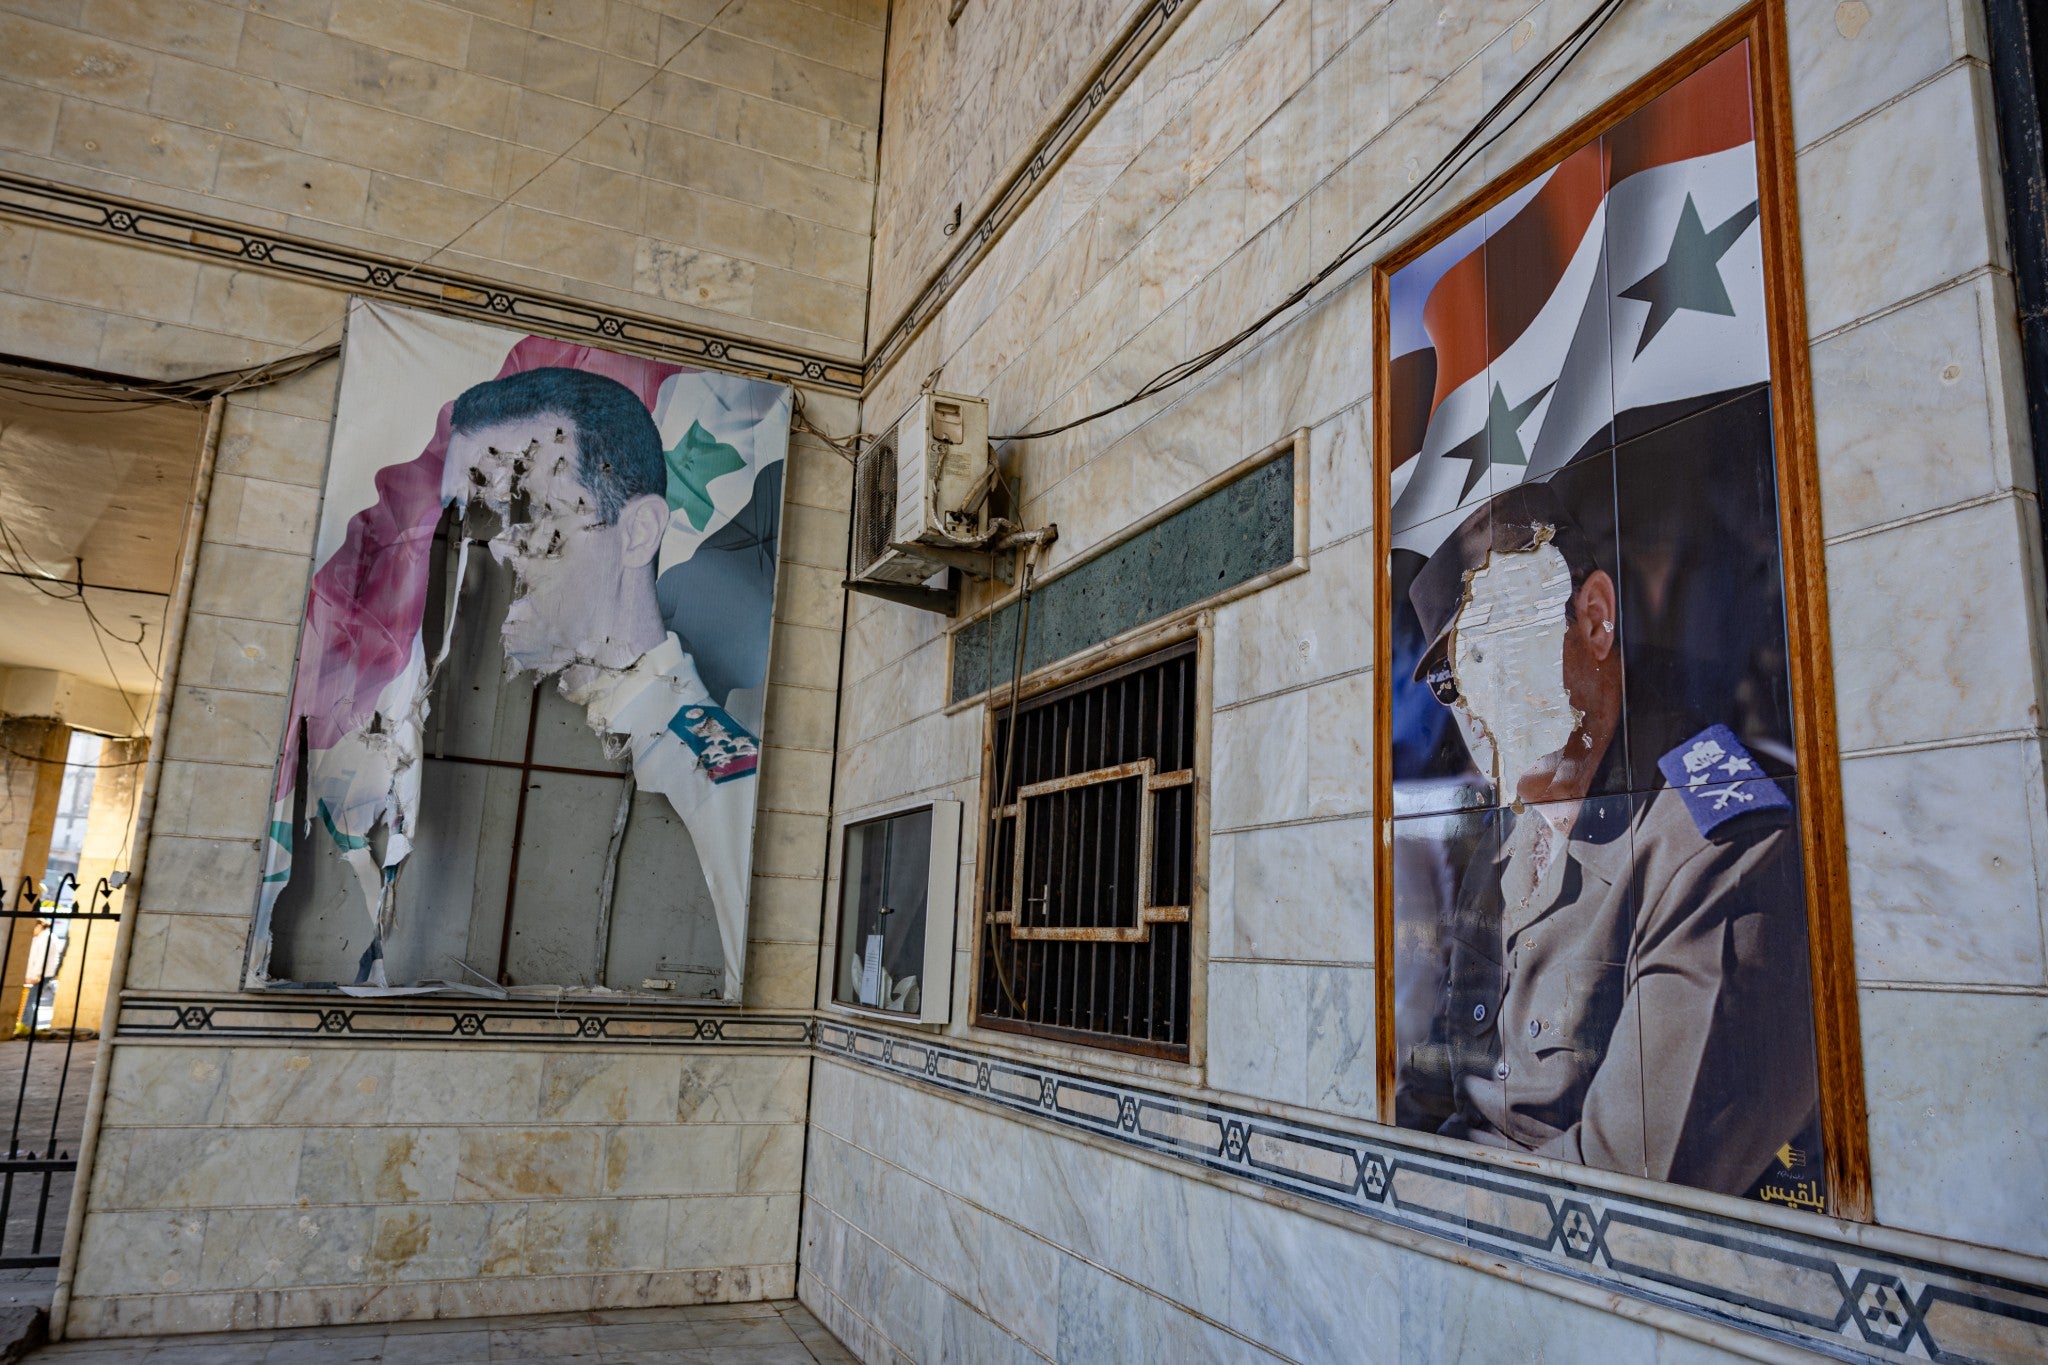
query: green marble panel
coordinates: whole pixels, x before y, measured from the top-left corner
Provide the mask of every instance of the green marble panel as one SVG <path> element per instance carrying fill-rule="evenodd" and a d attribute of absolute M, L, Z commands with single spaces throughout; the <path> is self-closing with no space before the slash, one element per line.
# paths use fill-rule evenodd
<path fill-rule="evenodd" d="M 1294 455 L 1290 450 L 1114 548 L 1053 579 L 1033 593 L 1024 656 L 1025 674 L 1069 657 L 1131 629 L 1153 622 L 1290 562 L 1294 552 Z M 958 701 L 1009 682 L 1017 646 L 1018 609 L 1015 603 L 955 634 L 951 700 Z"/>

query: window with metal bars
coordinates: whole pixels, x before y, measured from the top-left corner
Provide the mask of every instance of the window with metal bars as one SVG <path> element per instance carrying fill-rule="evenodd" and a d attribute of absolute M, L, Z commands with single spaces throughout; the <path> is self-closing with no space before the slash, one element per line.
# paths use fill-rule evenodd
<path fill-rule="evenodd" d="M 1191 640 L 995 713 L 990 758 L 987 858 L 982 871 L 978 1024 L 1170 1057 L 1187 1057 L 1196 810 L 1196 643 Z"/>

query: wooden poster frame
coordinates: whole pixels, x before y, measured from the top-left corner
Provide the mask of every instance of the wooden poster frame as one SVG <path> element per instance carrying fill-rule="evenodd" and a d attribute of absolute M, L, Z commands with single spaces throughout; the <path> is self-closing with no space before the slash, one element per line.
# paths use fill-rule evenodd
<path fill-rule="evenodd" d="M 1374 485 L 1375 785 L 1377 834 L 1374 850 L 1377 1073 L 1381 1121 L 1392 1124 L 1396 1061 L 1394 1029 L 1392 838 L 1391 612 L 1389 503 L 1391 434 L 1388 284 L 1392 274 L 1534 178 L 1737 45 L 1748 41 L 1766 294 L 1781 559 L 1811 954 L 1814 1022 L 1830 1214 L 1865 1221 L 1872 1218 L 1867 1126 L 1843 821 L 1836 710 L 1826 591 L 1782 0 L 1756 0 L 1530 155 L 1374 267 Z"/>

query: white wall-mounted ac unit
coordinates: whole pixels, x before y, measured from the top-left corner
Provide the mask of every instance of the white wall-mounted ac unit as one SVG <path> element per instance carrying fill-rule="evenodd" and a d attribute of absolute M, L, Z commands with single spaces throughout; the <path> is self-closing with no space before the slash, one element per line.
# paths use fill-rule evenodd
<path fill-rule="evenodd" d="M 944 611 L 951 596 L 920 587 L 949 566 L 988 575 L 989 493 L 992 484 L 986 400 L 959 395 L 927 391 L 891 429 L 860 453 L 855 467 L 851 588 Z"/>

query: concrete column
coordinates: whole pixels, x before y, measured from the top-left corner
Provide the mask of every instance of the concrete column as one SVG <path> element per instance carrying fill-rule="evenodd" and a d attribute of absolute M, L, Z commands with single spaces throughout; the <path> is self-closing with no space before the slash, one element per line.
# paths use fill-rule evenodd
<path fill-rule="evenodd" d="M 6 908 L 13 909 L 16 889 L 24 875 L 42 881 L 48 859 L 71 731 L 63 722 L 44 719 L 11 719 L 0 722 L 0 764 L 4 764 L 4 807 L 0 807 L 0 876 L 5 876 Z M 0 1038 L 12 1036 L 12 1023 L 20 1017 L 24 998 L 23 975 L 37 923 L 32 917 L 8 921 L 8 938 L 0 987 Z"/>
<path fill-rule="evenodd" d="M 86 833 L 80 855 L 78 909 L 91 910 L 98 881 L 116 870 L 130 868 L 129 850 L 148 741 L 144 738 L 105 740 L 88 810 Z M 118 926 L 110 921 L 72 921 L 68 948 L 61 964 L 53 1027 L 96 1033 L 100 1028 Z M 121 909 L 126 901 L 118 889 L 111 895 L 110 908 Z"/>

